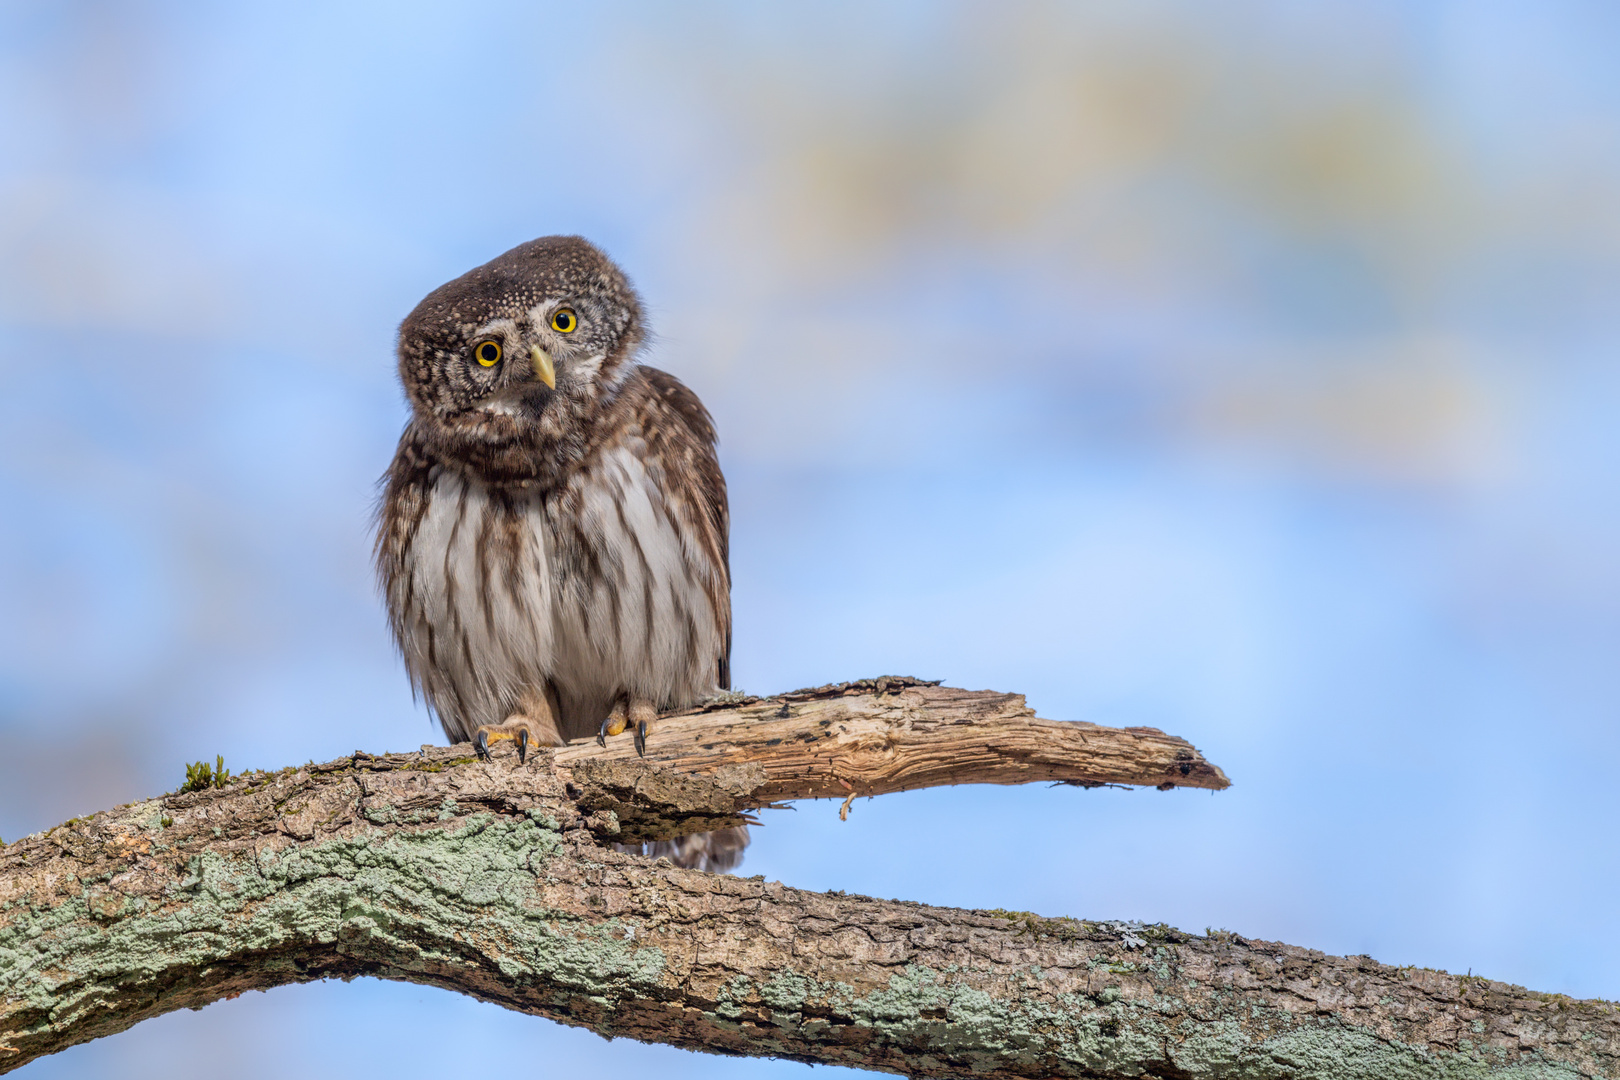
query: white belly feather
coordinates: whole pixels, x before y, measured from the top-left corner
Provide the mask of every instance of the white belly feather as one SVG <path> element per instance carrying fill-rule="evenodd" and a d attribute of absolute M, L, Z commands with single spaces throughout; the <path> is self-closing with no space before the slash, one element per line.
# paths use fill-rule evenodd
<path fill-rule="evenodd" d="M 440 472 L 406 558 L 415 616 L 403 626 L 406 662 L 452 737 L 466 738 L 477 725 L 504 721 L 524 695 L 552 681 L 563 703 L 562 732 L 570 738 L 592 733 L 621 693 L 644 697 L 665 708 L 691 704 L 713 690 L 724 645 L 704 562 L 687 549 L 669 508 L 631 447 L 608 451 L 564 493 L 529 498 L 515 508 L 516 523 L 484 486 L 451 470 Z"/>

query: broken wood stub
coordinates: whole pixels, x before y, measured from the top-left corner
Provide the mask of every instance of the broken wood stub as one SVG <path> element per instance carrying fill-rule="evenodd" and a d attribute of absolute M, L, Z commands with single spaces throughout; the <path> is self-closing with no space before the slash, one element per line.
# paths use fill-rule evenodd
<path fill-rule="evenodd" d="M 1046 781 L 1086 786 L 1120 785 L 1225 789 L 1227 776 L 1186 741 L 1150 727 L 1110 728 L 1087 723 L 1044 720 L 1036 716 L 1022 695 L 956 689 L 905 677 L 886 677 L 762 698 L 746 697 L 659 719 L 647 744 L 646 761 L 671 764 L 688 773 L 710 774 L 758 763 L 765 770 L 765 781 L 753 794 L 757 805 L 801 799 L 876 795 L 924 787 L 974 783 L 1017 784 Z M 556 752 L 560 765 L 590 759 L 614 760 L 635 757 L 628 740 L 612 741 L 604 752 L 593 740 L 578 740 Z"/>

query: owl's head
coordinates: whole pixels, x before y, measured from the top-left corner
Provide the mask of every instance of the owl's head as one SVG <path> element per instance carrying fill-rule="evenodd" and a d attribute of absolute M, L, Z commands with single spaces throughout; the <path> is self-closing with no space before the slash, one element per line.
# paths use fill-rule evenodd
<path fill-rule="evenodd" d="M 399 373 L 419 426 L 439 451 L 490 472 L 518 477 L 546 472 L 546 458 L 578 453 L 594 412 L 622 378 L 643 338 L 644 313 L 639 298 L 624 274 L 598 249 L 580 237 L 556 236 L 529 241 L 435 290 L 422 300 L 401 325 L 398 344 Z"/>

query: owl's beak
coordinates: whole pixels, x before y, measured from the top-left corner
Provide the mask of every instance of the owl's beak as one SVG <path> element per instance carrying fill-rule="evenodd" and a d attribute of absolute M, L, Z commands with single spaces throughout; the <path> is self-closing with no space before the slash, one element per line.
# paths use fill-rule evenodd
<path fill-rule="evenodd" d="M 553 361 L 550 355 L 538 345 L 531 345 L 530 356 L 533 369 L 536 376 L 550 388 L 555 389 L 555 370 Z"/>

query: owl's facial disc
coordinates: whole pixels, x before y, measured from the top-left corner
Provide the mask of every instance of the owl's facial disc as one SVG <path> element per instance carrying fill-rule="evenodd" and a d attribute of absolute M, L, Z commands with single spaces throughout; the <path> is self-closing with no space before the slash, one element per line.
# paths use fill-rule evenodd
<path fill-rule="evenodd" d="M 604 254 L 578 237 L 546 237 L 520 246 L 438 288 L 424 298 L 401 325 L 399 343 L 400 375 L 419 417 L 442 436 L 447 450 L 482 455 L 494 446 L 509 447 L 513 453 L 544 456 L 581 439 L 632 365 L 642 338 L 643 311 L 632 286 Z"/>

